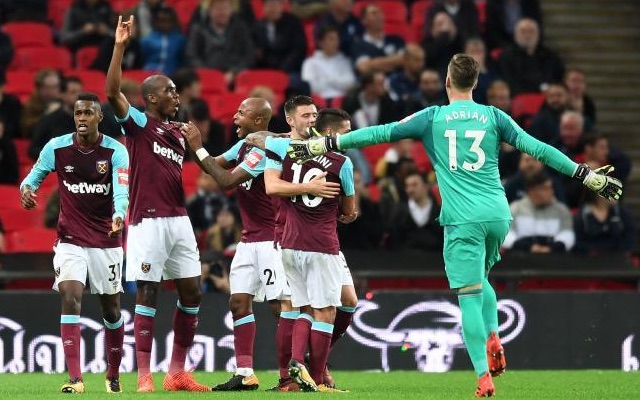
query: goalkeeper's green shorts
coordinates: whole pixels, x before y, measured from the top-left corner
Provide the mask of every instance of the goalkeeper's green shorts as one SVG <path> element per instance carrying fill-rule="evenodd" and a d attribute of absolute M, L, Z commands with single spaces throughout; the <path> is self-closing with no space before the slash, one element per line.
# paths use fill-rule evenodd
<path fill-rule="evenodd" d="M 511 220 L 496 221 L 475 223 L 469 223 L 457 225 L 448 225 L 444 227 L 445 234 L 444 253 L 445 268 L 450 288 L 455 289 L 482 283 L 492 266 L 501 259 L 500 249 L 509 230 Z"/>

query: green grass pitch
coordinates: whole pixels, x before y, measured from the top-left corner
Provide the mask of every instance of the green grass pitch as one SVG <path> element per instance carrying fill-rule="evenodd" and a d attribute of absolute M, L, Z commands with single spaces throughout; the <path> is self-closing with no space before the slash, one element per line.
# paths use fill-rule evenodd
<path fill-rule="evenodd" d="M 91 399 L 140 398 L 192 399 L 197 398 L 253 399 L 267 400 L 295 396 L 337 396 L 352 399 L 406 400 L 417 399 L 472 399 L 475 388 L 474 372 L 452 372 L 440 374 L 427 374 L 415 372 L 395 372 L 389 373 L 336 371 L 332 373 L 340 386 L 351 391 L 343 394 L 272 393 L 263 391 L 276 383 L 277 374 L 270 372 L 258 372 L 262 387 L 255 392 L 211 393 L 164 392 L 161 388 L 163 374 L 155 374 L 156 394 L 135 394 L 135 374 L 125 374 L 122 377 L 125 392 L 121 395 L 106 394 L 104 387 L 104 376 L 100 374 L 84 374 L 86 391 L 83 396 Z M 504 375 L 494 380 L 497 389 L 496 398 L 508 399 L 640 399 L 640 374 L 611 371 L 584 370 L 580 371 L 509 371 Z M 58 393 L 59 389 L 66 376 L 62 374 L 0 374 L 0 399 L 33 399 L 42 400 L 67 398 L 72 395 Z M 230 376 L 222 372 L 210 373 L 195 373 L 200 382 L 213 385 L 224 381 Z"/>

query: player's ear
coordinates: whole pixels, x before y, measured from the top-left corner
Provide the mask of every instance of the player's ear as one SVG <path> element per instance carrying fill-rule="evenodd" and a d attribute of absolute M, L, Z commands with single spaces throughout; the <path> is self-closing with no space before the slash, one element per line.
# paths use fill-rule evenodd
<path fill-rule="evenodd" d="M 294 124 L 293 118 L 289 115 L 285 115 L 286 121 L 289 126 L 293 126 Z"/>

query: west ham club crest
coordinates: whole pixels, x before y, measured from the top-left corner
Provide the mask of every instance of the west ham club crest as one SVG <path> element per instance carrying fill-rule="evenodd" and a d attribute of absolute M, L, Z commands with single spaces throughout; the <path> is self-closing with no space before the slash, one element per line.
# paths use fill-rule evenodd
<path fill-rule="evenodd" d="M 96 162 L 96 169 L 98 173 L 103 174 L 107 173 L 108 169 L 108 161 L 106 160 L 100 160 Z"/>

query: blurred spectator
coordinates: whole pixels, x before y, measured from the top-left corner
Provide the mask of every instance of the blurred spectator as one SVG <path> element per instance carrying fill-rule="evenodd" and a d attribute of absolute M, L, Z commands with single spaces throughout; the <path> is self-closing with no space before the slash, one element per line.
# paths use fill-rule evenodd
<path fill-rule="evenodd" d="M 66 11 L 62 28 L 60 34 L 60 40 L 61 44 L 68 47 L 74 51 L 82 47 L 95 45 L 99 45 L 107 38 L 113 38 L 114 27 L 117 19 L 114 11 L 109 2 L 105 0 L 76 0 Z"/>
<path fill-rule="evenodd" d="M 276 69 L 299 76 L 300 71 L 306 52 L 306 36 L 302 25 L 299 19 L 291 13 L 284 11 L 284 0 L 263 0 L 263 6 L 264 18 L 255 23 L 253 27 L 253 38 L 256 50 L 256 57 L 255 68 Z"/>
<path fill-rule="evenodd" d="M 213 251 L 206 251 L 201 254 L 201 280 L 202 290 L 204 293 L 219 292 L 229 294 L 230 292 L 229 273 L 227 263 L 222 255 Z"/>
<path fill-rule="evenodd" d="M 576 236 L 574 251 L 591 255 L 612 252 L 620 252 L 631 253 L 635 248 L 637 241 L 637 232 L 632 214 L 620 204 L 610 202 L 591 191 L 585 191 L 585 204 L 574 218 L 574 228 Z"/>
<path fill-rule="evenodd" d="M 532 19 L 524 18 L 517 23 L 514 40 L 515 44 L 504 50 L 501 55 L 499 60 L 502 77 L 507 81 L 514 96 L 521 93 L 545 91 L 549 84 L 561 82 L 564 74 L 564 64 L 557 54 L 540 43 L 540 35 L 538 23 Z"/>
<path fill-rule="evenodd" d="M 397 204 L 407 200 L 407 195 L 404 186 L 406 176 L 418 170 L 415 161 L 411 158 L 401 158 L 395 163 L 389 165 L 386 177 L 378 181 L 378 185 L 380 189 L 379 209 L 383 226 L 387 229 L 395 224 L 392 211 Z"/>
<path fill-rule="evenodd" d="M 385 152 L 381 158 L 377 160 L 374 172 L 376 179 L 382 179 L 391 175 L 392 172 L 396 165 L 403 159 L 412 159 L 413 155 L 413 149 L 414 143 L 413 139 L 403 139 L 396 142 L 390 147 Z"/>
<path fill-rule="evenodd" d="M 564 79 L 564 83 L 568 90 L 569 100 L 569 104 L 572 109 L 579 112 L 593 124 L 596 124 L 596 109 L 595 104 L 591 97 L 586 94 L 586 74 L 582 69 L 576 68 L 571 68 L 566 71 Z"/>
<path fill-rule="evenodd" d="M 440 206 L 431 198 L 427 181 L 425 176 L 417 172 L 412 172 L 405 177 L 404 184 L 408 199 L 397 204 L 393 209 L 391 218 L 392 224 L 388 244 L 391 249 L 412 249 L 428 251 L 442 251 L 444 236 L 443 227 L 437 222 L 440 212 Z"/>
<path fill-rule="evenodd" d="M 372 3 L 367 5 L 362 9 L 361 20 L 365 31 L 362 37 L 355 38 L 352 44 L 351 53 L 351 57 L 357 72 L 362 75 L 376 71 L 381 71 L 385 73 L 391 72 L 402 66 L 404 57 L 403 52 L 405 45 L 404 39 L 395 35 L 386 35 L 384 29 L 384 15 L 379 6 Z"/>
<path fill-rule="evenodd" d="M 189 108 L 189 120 L 193 122 L 198 128 L 202 137 L 203 148 L 207 150 L 209 154 L 216 156 L 221 154 L 228 149 L 227 137 L 226 132 L 226 127 L 217 121 L 211 119 L 209 113 L 209 108 L 207 102 L 201 99 L 193 99 Z"/>
<path fill-rule="evenodd" d="M 425 21 L 426 32 L 430 31 L 432 22 L 436 15 L 441 12 L 449 14 L 463 40 L 480 34 L 479 18 L 477 9 L 474 0 L 436 0 L 434 4 L 427 10 L 427 15 Z"/>
<path fill-rule="evenodd" d="M 186 40 L 181 31 L 176 12 L 173 8 L 166 6 L 161 6 L 154 10 L 153 17 L 153 30 L 140 41 L 141 50 L 144 62 L 143 66 L 144 70 L 159 71 L 167 75 L 171 75 L 183 64 Z"/>
<path fill-rule="evenodd" d="M 202 232 L 207 230 L 215 223 L 219 212 L 224 208 L 229 207 L 229 201 L 215 179 L 211 176 L 203 171 L 201 171 L 197 179 L 197 190 L 194 196 L 188 199 L 186 206 L 188 214 L 197 237 Z"/>
<path fill-rule="evenodd" d="M 513 218 L 512 224 L 503 244 L 503 248 L 533 253 L 564 252 L 572 249 L 575 242 L 575 236 L 572 224 L 572 216 L 568 208 L 554 197 L 552 179 L 545 172 L 540 172 L 530 177 L 526 182 L 526 196 L 510 205 Z"/>
<path fill-rule="evenodd" d="M 426 53 L 426 67 L 437 70 L 442 76 L 446 76 L 447 68 L 449 62 L 454 55 L 463 51 L 463 41 L 450 15 L 446 12 L 439 12 L 434 15 L 431 27 L 422 43 Z"/>
<path fill-rule="evenodd" d="M 209 23 L 209 5 L 211 0 L 200 0 L 198 5 L 194 10 L 187 28 L 187 34 L 189 34 L 195 25 L 205 25 Z M 247 26 L 251 27 L 256 21 L 255 14 L 250 0 L 238 0 L 233 2 L 233 10 Z"/>
<path fill-rule="evenodd" d="M 165 0 L 141 0 L 136 6 L 124 13 L 134 16 L 137 27 L 135 36 L 139 38 L 143 38 L 150 34 L 153 29 L 153 15 L 156 10 L 161 7 L 166 7 L 166 3 Z"/>
<path fill-rule="evenodd" d="M 356 209 L 359 213 L 359 217 L 355 221 L 348 224 L 339 223 L 337 228 L 339 237 L 340 245 L 342 249 L 375 249 L 379 247 L 382 236 L 382 227 L 380 223 L 380 217 L 378 204 L 370 199 L 370 194 L 362 180 L 360 171 L 354 170 L 355 199 Z"/>
<path fill-rule="evenodd" d="M 122 70 L 142 69 L 144 60 L 143 59 L 140 39 L 136 36 L 137 30 L 137 21 L 131 27 L 133 35 L 129 41 L 124 53 L 122 61 Z M 106 73 L 110 63 L 113 51 L 114 38 L 110 37 L 106 37 L 99 45 L 98 53 L 95 60 L 91 64 L 90 69 L 100 70 Z"/>
<path fill-rule="evenodd" d="M 291 0 L 291 10 L 294 15 L 303 20 L 308 19 L 314 19 L 323 14 L 327 12 L 328 8 L 328 0 Z"/>
<path fill-rule="evenodd" d="M 12 21 L 26 21 L 47 22 L 48 18 L 47 14 L 48 8 L 48 0 L 0 0 L 0 23 L 3 24 Z"/>
<path fill-rule="evenodd" d="M 120 138 L 123 134 L 120 124 L 116 121 L 112 106 L 108 102 L 104 102 L 101 104 L 103 115 L 103 119 L 99 125 L 99 131 L 108 136 L 115 138 Z M 140 84 L 132 80 L 124 79 L 121 83 L 121 91 L 131 106 L 141 111 L 144 111 L 144 103 L 142 99 L 141 88 Z"/>
<path fill-rule="evenodd" d="M 525 185 L 528 180 L 535 175 L 545 171 L 544 163 L 543 164 L 532 156 L 525 153 L 520 153 L 519 167 L 517 173 L 508 179 L 504 185 L 505 193 L 509 203 L 522 199 L 526 194 Z M 560 179 L 550 174 L 554 193 L 557 200 L 564 203 L 565 201 L 565 190 Z"/>
<path fill-rule="evenodd" d="M 44 226 L 47 228 L 53 229 L 57 228 L 58 221 L 60 210 L 60 198 L 59 193 L 57 188 L 53 191 L 52 191 L 47 200 L 44 213 Z"/>
<path fill-rule="evenodd" d="M 237 221 L 235 213 L 227 207 L 225 207 L 220 209 L 217 215 L 215 224 L 208 229 L 207 234 L 207 249 L 222 253 L 235 251 L 236 246 L 242 236 L 242 226 Z"/>
<path fill-rule="evenodd" d="M 387 92 L 384 84 L 385 78 L 383 72 L 373 72 L 362 76 L 360 89 L 352 91 L 344 98 L 342 105 L 343 109 L 352 115 L 354 125 L 358 128 L 363 128 L 369 126 L 393 122 L 399 120 L 401 117 L 400 107 L 392 100 Z"/>
<path fill-rule="evenodd" d="M 439 74 L 436 70 L 426 69 L 420 73 L 419 89 L 418 93 L 413 96 L 409 96 L 405 103 L 405 115 L 410 115 L 432 105 L 443 105 L 447 103 L 447 100 L 443 90 L 442 80 Z"/>
<path fill-rule="evenodd" d="M 505 81 L 501 80 L 496 80 L 491 83 L 487 90 L 487 104 L 493 106 L 510 115 L 511 115 L 511 98 L 510 91 L 509 87 Z"/>
<path fill-rule="evenodd" d="M 62 76 L 58 71 L 47 69 L 42 69 L 36 74 L 35 81 L 35 89 L 31 96 L 23 108 L 20 123 L 22 136 L 28 138 L 32 137 L 34 128 L 42 116 L 56 108 L 60 99 L 62 80 Z"/>
<path fill-rule="evenodd" d="M 13 46 L 12 41 L 9 35 L 2 31 L 0 31 L 0 70 L 4 74 L 8 67 L 11 63 L 13 59 L 14 55 L 14 50 Z"/>
<path fill-rule="evenodd" d="M 631 167 L 631 162 L 628 156 L 617 148 L 610 146 L 608 138 L 604 134 L 592 133 L 585 136 L 583 140 L 584 162 L 594 169 L 609 164 L 615 167 L 615 171 L 611 174 L 624 182 L 629 178 Z"/>
<path fill-rule="evenodd" d="M 518 171 L 518 167 L 520 159 L 520 152 L 512 146 L 505 142 L 501 142 L 499 154 L 499 171 L 501 179 L 504 182 Z M 487 104 L 495 107 L 511 116 L 511 99 L 509 87 L 503 80 L 496 80 L 491 84 L 487 90 Z M 521 122 L 517 121 L 522 126 Z"/>
<path fill-rule="evenodd" d="M 559 140 L 556 144 L 556 147 L 566 155 L 576 162 L 584 162 L 584 157 L 583 150 L 584 150 L 582 141 L 584 133 L 584 118 L 579 112 L 568 110 L 562 113 L 560 117 L 559 134 Z"/>
<path fill-rule="evenodd" d="M 11 140 L 6 134 L 5 125 L 1 116 L 0 119 L 0 184 L 9 184 L 13 185 L 18 183 L 19 177 L 19 167 L 16 149 L 15 146 Z"/>
<path fill-rule="evenodd" d="M 329 11 L 317 20 L 314 29 L 314 37 L 317 43 L 320 40 L 322 31 L 328 26 L 337 26 L 340 37 L 340 50 L 344 55 L 351 55 L 351 45 L 355 38 L 361 37 L 364 33 L 364 28 L 360 20 L 352 13 L 353 7 L 353 0 L 329 0 Z"/>
<path fill-rule="evenodd" d="M 419 84 L 420 80 L 420 75 L 424 68 L 425 58 L 424 50 L 418 45 L 413 43 L 406 46 L 404 53 L 402 69 L 392 72 L 389 77 L 390 97 L 395 101 L 405 102 L 409 97 L 417 97 L 420 92 Z"/>
<path fill-rule="evenodd" d="M 304 61 L 302 65 L 302 79 L 310 85 L 311 92 L 318 95 L 327 100 L 339 97 L 344 97 L 349 89 L 353 88 L 356 83 L 356 78 L 349 58 L 339 50 L 339 35 L 338 28 L 334 26 L 328 25 L 321 30 L 318 37 L 318 43 L 319 49 L 311 56 Z"/>
<path fill-rule="evenodd" d="M 207 24 L 193 26 L 187 41 L 187 57 L 193 68 L 211 68 L 225 71 L 225 80 L 228 86 L 233 82 L 238 72 L 253 66 L 255 52 L 250 30 L 236 13 L 234 15 L 233 6 L 231 0 L 211 0 L 209 8 L 209 19 Z"/>
<path fill-rule="evenodd" d="M 62 99 L 61 105 L 54 111 L 43 116 L 39 121 L 34 130 L 33 136 L 28 153 L 33 160 L 37 160 L 42 149 L 51 139 L 76 130 L 74 118 L 74 105 L 83 89 L 82 81 L 76 77 L 68 77 L 63 80 L 61 100 Z"/>
<path fill-rule="evenodd" d="M 482 104 L 488 104 L 487 95 L 488 89 L 493 82 L 499 78 L 497 70 L 493 66 L 487 53 L 484 41 L 478 37 L 472 37 L 465 42 L 465 46 L 464 53 L 474 58 L 478 63 L 480 67 L 480 70 L 476 87 L 473 92 L 473 98 L 475 102 Z"/>
<path fill-rule="evenodd" d="M 19 99 L 11 93 L 5 93 L 6 79 L 6 75 L 3 70 L 0 70 L 0 118 L 3 122 L 3 133 L 5 138 L 12 139 L 20 136 L 20 119 L 22 110 L 22 106 Z"/>
<path fill-rule="evenodd" d="M 514 42 L 513 40 L 517 22 L 524 18 L 531 19 L 537 22 L 538 26 L 542 29 L 542 15 L 540 7 L 539 0 L 487 0 L 486 5 L 487 21 L 486 19 L 485 31 L 487 43 L 489 49 L 510 47 Z"/>
<path fill-rule="evenodd" d="M 292 130 L 287 122 L 282 105 L 277 103 L 278 100 L 273 89 L 268 86 L 258 85 L 251 89 L 248 97 L 254 97 L 266 99 L 271 106 L 273 114 L 268 126 L 269 131 L 276 133 L 288 133 Z M 231 140 L 229 141 L 234 143 L 238 140 L 237 137 L 236 130 L 233 129 L 230 136 Z M 227 143 L 230 145 L 233 143 Z"/>
<path fill-rule="evenodd" d="M 174 119 L 177 121 L 188 122 L 189 114 L 189 109 L 193 100 L 199 99 L 201 98 L 202 88 L 200 78 L 196 71 L 190 68 L 182 68 L 175 73 L 171 78 L 176 86 L 176 92 L 178 93 L 180 100 L 180 106 L 177 114 Z"/>
<path fill-rule="evenodd" d="M 532 118 L 529 130 L 530 134 L 540 140 L 548 144 L 557 145 L 560 133 L 560 117 L 568 108 L 569 103 L 567 88 L 561 84 L 551 84 L 545 92 L 545 100 L 539 112 Z"/>

